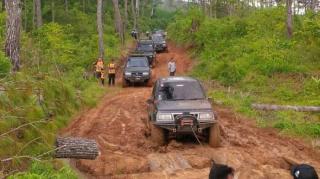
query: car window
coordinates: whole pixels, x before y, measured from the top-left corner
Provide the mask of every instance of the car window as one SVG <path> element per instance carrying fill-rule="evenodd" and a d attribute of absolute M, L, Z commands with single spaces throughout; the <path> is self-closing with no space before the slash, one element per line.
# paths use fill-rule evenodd
<path fill-rule="evenodd" d="M 161 84 L 159 96 L 161 99 L 162 100 L 194 100 L 205 99 L 205 95 L 204 91 L 199 82 L 195 81 L 190 81 L 186 82 L 168 82 Z"/>
<path fill-rule="evenodd" d="M 153 51 L 153 45 L 151 44 L 140 44 L 137 49 L 139 50 L 137 51 Z"/>
<path fill-rule="evenodd" d="M 163 37 L 160 35 L 153 35 L 152 38 L 152 40 L 156 42 L 160 42 L 164 41 Z"/>
<path fill-rule="evenodd" d="M 148 62 L 146 58 L 138 57 L 133 57 L 129 58 L 127 63 L 127 67 L 148 67 Z"/>

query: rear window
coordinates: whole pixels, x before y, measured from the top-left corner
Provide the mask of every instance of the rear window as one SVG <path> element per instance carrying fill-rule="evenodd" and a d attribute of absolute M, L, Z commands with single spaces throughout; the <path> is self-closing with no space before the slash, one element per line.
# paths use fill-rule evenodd
<path fill-rule="evenodd" d="M 153 51 L 153 45 L 149 44 L 139 44 L 138 49 L 137 47 L 138 51 Z"/>
<path fill-rule="evenodd" d="M 148 62 L 147 58 L 141 57 L 133 57 L 129 58 L 127 63 L 127 67 L 148 67 L 149 65 L 148 66 Z"/>
<path fill-rule="evenodd" d="M 187 82 L 170 82 L 162 83 L 160 86 L 160 91 L 159 89 L 160 94 L 160 98 L 163 100 L 196 100 L 205 99 L 206 97 L 204 91 L 199 82 L 195 81 L 189 81 Z"/>
<path fill-rule="evenodd" d="M 161 42 L 164 41 L 163 37 L 160 35 L 153 35 L 152 37 L 153 41 L 157 42 Z"/>

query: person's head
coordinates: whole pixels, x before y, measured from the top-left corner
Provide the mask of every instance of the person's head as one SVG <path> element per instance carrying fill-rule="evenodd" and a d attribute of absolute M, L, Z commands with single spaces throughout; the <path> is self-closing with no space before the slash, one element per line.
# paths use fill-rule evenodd
<path fill-rule="evenodd" d="M 291 173 L 294 179 L 319 179 L 319 178 L 315 170 L 312 166 L 305 164 L 302 164 L 294 166 L 291 168 Z"/>
<path fill-rule="evenodd" d="M 99 56 L 98 61 L 103 61 L 102 57 L 100 57 Z"/>
<path fill-rule="evenodd" d="M 217 164 L 213 164 L 213 165 L 210 171 L 209 178 L 210 179 L 233 179 L 234 177 L 234 169 L 226 165 Z"/>
<path fill-rule="evenodd" d="M 111 59 L 112 64 L 114 61 L 114 59 Z"/>

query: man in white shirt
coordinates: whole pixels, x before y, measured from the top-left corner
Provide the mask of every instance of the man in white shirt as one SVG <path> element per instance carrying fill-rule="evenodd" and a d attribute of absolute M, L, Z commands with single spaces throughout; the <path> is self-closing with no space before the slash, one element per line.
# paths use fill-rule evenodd
<path fill-rule="evenodd" d="M 174 59 L 173 58 L 172 56 L 168 63 L 168 67 L 169 75 L 171 76 L 175 76 L 176 70 L 176 64 Z"/>

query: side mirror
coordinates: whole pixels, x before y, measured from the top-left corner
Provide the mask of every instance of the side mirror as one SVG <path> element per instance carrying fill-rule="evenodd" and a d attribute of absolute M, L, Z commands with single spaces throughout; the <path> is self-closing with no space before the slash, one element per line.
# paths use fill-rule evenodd
<path fill-rule="evenodd" d="M 153 99 L 149 99 L 145 102 L 148 104 L 151 104 L 155 101 Z"/>

